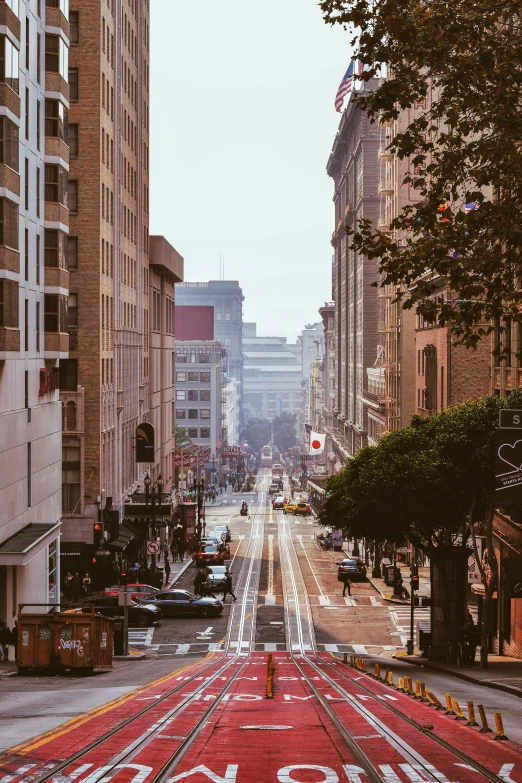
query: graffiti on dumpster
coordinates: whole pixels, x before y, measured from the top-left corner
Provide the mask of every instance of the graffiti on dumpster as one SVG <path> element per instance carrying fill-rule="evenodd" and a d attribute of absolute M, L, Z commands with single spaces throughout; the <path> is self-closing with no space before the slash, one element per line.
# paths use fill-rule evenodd
<path fill-rule="evenodd" d="M 59 644 L 59 649 L 68 650 L 76 650 L 76 654 L 80 657 L 84 656 L 83 644 L 81 640 L 65 639 L 61 638 Z"/>

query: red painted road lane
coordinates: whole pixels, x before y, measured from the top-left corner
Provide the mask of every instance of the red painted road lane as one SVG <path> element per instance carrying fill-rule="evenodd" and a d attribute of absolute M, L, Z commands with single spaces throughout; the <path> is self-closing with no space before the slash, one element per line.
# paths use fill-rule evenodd
<path fill-rule="evenodd" d="M 211 660 L 205 660 L 176 671 L 164 678 L 140 689 L 133 695 L 128 695 L 111 706 L 99 708 L 86 715 L 70 722 L 3 754 L 0 758 L 0 767 L 4 774 L 12 774 L 22 767 L 31 764 L 31 775 L 37 774 L 50 764 L 59 762 L 81 751 L 87 746 L 135 715 L 136 719 L 116 735 L 105 741 L 100 755 L 107 758 L 120 751 L 162 717 L 171 709 L 221 668 L 226 661 L 223 655 Z M 136 715 L 152 702 L 151 707 L 141 716 Z M 173 693 L 155 706 L 155 702 L 171 692 Z"/>
<path fill-rule="evenodd" d="M 453 716 L 449 716 L 390 687 L 341 663 L 334 663 L 330 657 L 324 671 L 349 693 L 354 694 L 363 706 L 430 760 L 433 758 L 448 759 L 444 754 L 452 755 L 439 746 L 435 741 L 391 712 L 386 706 L 387 702 L 391 704 L 402 713 L 423 726 L 433 726 L 433 733 L 454 746 L 510 783 L 522 783 L 522 749 L 517 745 L 508 741 L 500 742 L 494 739 L 494 733 L 480 734 L 478 727 L 467 727 L 464 721 L 456 721 Z M 460 759 L 452 757 L 453 769 L 449 776 L 450 781 L 455 774 L 455 764 L 464 764 Z M 459 767 L 459 780 L 464 780 L 465 768 Z M 368 697 L 360 686 L 374 694 L 377 698 Z M 476 782 L 478 773 L 470 770 L 469 774 Z M 389 696 L 393 696 L 397 701 L 389 702 Z M 437 767 L 443 762 L 433 762 Z"/>

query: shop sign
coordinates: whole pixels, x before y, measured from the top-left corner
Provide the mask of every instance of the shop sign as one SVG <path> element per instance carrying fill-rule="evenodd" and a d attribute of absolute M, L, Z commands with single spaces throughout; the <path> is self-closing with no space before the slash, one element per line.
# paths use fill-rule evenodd
<path fill-rule="evenodd" d="M 474 552 L 472 552 L 469 557 L 468 562 L 468 584 L 482 583 L 482 580 L 479 567 L 476 560 Z M 482 557 L 484 538 L 477 538 L 476 542 L 479 559 L 482 560 Z"/>
<path fill-rule="evenodd" d="M 501 504 L 522 504 L 522 433 L 519 428 L 506 429 L 498 428 L 495 434 L 495 484 L 497 495 L 497 502 Z"/>
<path fill-rule="evenodd" d="M 147 422 L 143 422 L 136 428 L 136 463 L 154 463 L 155 459 L 155 433 L 153 425 Z"/>

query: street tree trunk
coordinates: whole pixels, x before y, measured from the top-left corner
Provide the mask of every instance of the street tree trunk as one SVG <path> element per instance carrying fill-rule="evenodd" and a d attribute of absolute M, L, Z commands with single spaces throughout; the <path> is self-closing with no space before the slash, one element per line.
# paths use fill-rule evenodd
<path fill-rule="evenodd" d="M 481 668 L 488 668 L 488 656 L 489 636 L 492 624 L 493 595 L 497 586 L 498 572 L 498 568 L 493 548 L 492 534 L 493 530 L 493 520 L 495 509 L 493 501 L 491 501 L 488 510 L 486 525 L 486 539 L 487 561 L 490 570 L 484 569 L 481 564 L 481 571 L 485 592 L 481 632 L 480 664 Z"/>

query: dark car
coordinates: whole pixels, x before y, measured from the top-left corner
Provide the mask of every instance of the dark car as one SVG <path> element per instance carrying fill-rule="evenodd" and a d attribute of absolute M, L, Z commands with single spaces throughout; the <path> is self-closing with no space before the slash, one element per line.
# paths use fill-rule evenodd
<path fill-rule="evenodd" d="M 150 600 L 161 612 L 166 617 L 183 616 L 194 615 L 202 617 L 217 616 L 223 612 L 223 605 L 221 601 L 212 597 L 199 598 L 190 592 L 183 590 L 176 590 L 174 591 L 165 591 L 155 594 Z"/>
<path fill-rule="evenodd" d="M 356 558 L 348 558 L 338 563 L 338 577 L 342 577 L 344 574 L 348 574 L 351 580 L 356 581 L 366 581 L 366 567 L 362 561 Z"/>
<path fill-rule="evenodd" d="M 214 545 L 203 545 L 194 553 L 193 558 L 197 567 L 208 565 L 223 565 L 226 558 L 226 549 Z"/>
<path fill-rule="evenodd" d="M 203 586 L 204 590 L 209 593 L 216 591 L 221 592 L 225 586 L 227 568 L 224 566 L 207 566 L 205 570 L 206 576 L 206 580 Z"/>
<path fill-rule="evenodd" d="M 129 625 L 141 627 L 149 627 L 162 618 L 162 613 L 160 608 L 150 602 L 150 597 L 148 596 L 143 598 L 141 602 L 134 602 L 128 606 L 128 615 Z M 118 605 L 118 600 L 117 596 L 105 596 L 86 601 L 82 604 L 82 610 L 90 612 L 91 605 L 94 605 L 96 612 L 107 617 L 123 616 L 124 608 Z"/>

